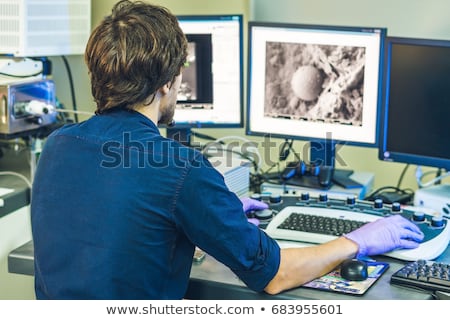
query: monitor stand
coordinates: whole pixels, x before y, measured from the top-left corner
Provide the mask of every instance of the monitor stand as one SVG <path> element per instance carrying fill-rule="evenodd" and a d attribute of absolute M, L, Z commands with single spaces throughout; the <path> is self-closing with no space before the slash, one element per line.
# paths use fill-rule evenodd
<path fill-rule="evenodd" d="M 326 187 L 322 186 L 319 184 L 319 180 L 317 176 L 307 175 L 303 175 L 305 176 L 296 176 L 292 177 L 288 180 L 279 182 L 280 184 L 284 183 L 288 185 L 298 186 L 302 187 L 316 189 L 327 190 L 333 185 L 331 184 Z"/>
<path fill-rule="evenodd" d="M 334 168 L 332 180 L 332 183 L 339 185 L 339 186 L 347 189 L 360 188 L 364 186 L 356 181 L 350 178 L 354 171 L 353 170 L 337 169 L 335 167 L 336 149 L 336 142 L 331 139 L 327 139 L 323 141 L 310 141 L 310 162 L 321 165 L 330 166 Z M 310 186 L 303 185 L 302 186 L 308 187 Z"/>
<path fill-rule="evenodd" d="M 285 181 L 280 179 L 279 184 L 285 184 L 294 186 L 298 186 L 307 188 L 311 188 L 321 190 L 326 190 L 330 189 L 334 184 L 345 189 L 352 189 L 363 188 L 364 185 L 352 179 L 351 177 L 354 172 L 353 170 L 339 169 L 334 169 L 332 180 L 332 182 L 329 186 L 325 187 L 320 185 L 318 177 L 313 175 L 294 176 L 289 179 Z M 271 178 L 279 178 L 278 176 Z"/>

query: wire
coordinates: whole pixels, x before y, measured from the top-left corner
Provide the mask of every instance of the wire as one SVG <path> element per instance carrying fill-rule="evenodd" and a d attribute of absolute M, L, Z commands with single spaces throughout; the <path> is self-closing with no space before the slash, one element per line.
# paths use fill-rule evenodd
<path fill-rule="evenodd" d="M 201 133 L 191 130 L 192 135 L 201 139 L 215 141 L 217 140 L 217 138 Z"/>
<path fill-rule="evenodd" d="M 440 168 L 439 168 L 436 173 L 436 178 L 441 176 L 442 175 L 442 171 L 444 171 Z M 439 179 L 439 180 L 434 183 L 436 184 L 441 184 L 441 179 Z"/>
<path fill-rule="evenodd" d="M 422 183 L 422 179 L 429 175 L 433 174 L 436 172 L 434 171 L 429 171 L 424 173 L 423 174 L 420 166 L 418 166 L 416 170 L 416 178 L 419 188 L 423 188 L 432 186 L 432 185 L 436 184 L 446 177 L 450 176 L 450 172 L 446 172 L 425 183 Z"/>
<path fill-rule="evenodd" d="M 280 148 L 279 155 L 279 160 L 281 161 L 285 161 L 289 155 L 292 148 L 293 140 L 294 139 L 288 140 L 290 139 L 285 139 L 285 140 L 281 146 Z"/>
<path fill-rule="evenodd" d="M 26 177 L 23 175 L 16 172 L 10 171 L 0 171 L 0 175 L 12 175 L 18 177 L 24 181 L 30 189 L 32 188 L 32 184 L 30 180 Z"/>
<path fill-rule="evenodd" d="M 402 171 L 400 175 L 399 180 L 397 184 L 397 188 L 400 188 L 402 182 L 406 172 L 410 165 L 408 164 L 407 164 Z"/>
<path fill-rule="evenodd" d="M 290 153 L 291 150 L 298 161 L 301 161 L 301 159 L 297 153 L 295 151 L 293 147 L 293 144 L 294 140 L 292 139 L 285 139 L 285 140 L 281 146 L 279 154 L 279 160 L 281 161 L 285 161 L 289 155 Z"/>
<path fill-rule="evenodd" d="M 72 107 L 75 112 L 77 109 L 76 99 L 73 80 L 70 66 L 66 57 L 65 56 L 61 56 L 65 66 L 69 80 L 69 83 L 72 101 Z M 78 114 L 76 113 L 74 114 L 75 118 L 75 122 L 78 122 Z"/>
<path fill-rule="evenodd" d="M 410 189 L 401 189 L 397 187 L 391 186 L 385 186 L 377 189 L 364 198 L 366 199 L 365 200 L 373 201 L 373 200 L 382 195 L 383 191 L 386 192 L 386 190 L 392 190 L 400 195 L 407 195 L 411 197 L 414 195 L 414 190 Z"/>
<path fill-rule="evenodd" d="M 85 111 L 75 110 L 59 109 L 55 109 L 55 112 L 64 113 L 72 113 L 76 115 L 79 114 L 90 115 L 92 116 L 96 114 L 93 112 Z"/>

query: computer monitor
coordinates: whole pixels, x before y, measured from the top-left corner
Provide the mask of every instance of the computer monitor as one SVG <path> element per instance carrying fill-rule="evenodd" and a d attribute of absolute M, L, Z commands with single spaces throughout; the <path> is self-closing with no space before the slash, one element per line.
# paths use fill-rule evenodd
<path fill-rule="evenodd" d="M 380 160 L 427 166 L 450 170 L 450 149 L 449 145 L 450 137 L 449 123 L 450 115 L 450 41 L 426 39 L 391 37 L 386 37 L 386 95 L 384 101 L 384 109 L 382 137 L 379 150 L 379 156 Z"/>
<path fill-rule="evenodd" d="M 381 28 L 249 22 L 249 33 L 248 113 L 246 131 L 248 135 L 264 135 L 288 139 L 298 139 L 310 141 L 309 162 L 335 167 L 336 144 L 348 144 L 377 147 L 377 142 L 381 103 L 383 47 L 386 29 Z M 308 155 L 302 155 L 306 163 Z"/>
<path fill-rule="evenodd" d="M 188 40 L 188 56 L 185 68 L 183 70 L 183 78 L 179 93 L 175 115 L 175 126 L 167 128 L 167 136 L 190 145 L 191 128 L 220 128 L 243 127 L 243 15 L 234 14 L 224 15 L 212 15 L 178 16 L 179 23 Z"/>

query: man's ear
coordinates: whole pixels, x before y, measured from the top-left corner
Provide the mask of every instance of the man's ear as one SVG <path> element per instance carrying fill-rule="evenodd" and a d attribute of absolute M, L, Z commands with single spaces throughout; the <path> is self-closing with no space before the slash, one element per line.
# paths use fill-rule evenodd
<path fill-rule="evenodd" d="M 169 80 L 169 82 L 163 85 L 159 90 L 159 91 L 161 95 L 165 95 L 169 93 L 171 87 L 171 83 Z"/>

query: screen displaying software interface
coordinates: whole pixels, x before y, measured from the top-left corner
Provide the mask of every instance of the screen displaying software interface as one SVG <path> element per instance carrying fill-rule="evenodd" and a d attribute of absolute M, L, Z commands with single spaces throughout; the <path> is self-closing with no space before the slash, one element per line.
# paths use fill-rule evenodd
<path fill-rule="evenodd" d="M 183 71 L 183 78 L 178 97 L 177 109 L 175 115 L 176 124 L 207 127 L 222 126 L 242 126 L 242 94 L 243 90 L 242 79 L 242 16 L 202 16 L 178 17 L 179 22 L 188 39 L 188 56 L 186 65 Z"/>

